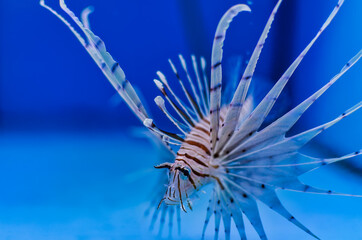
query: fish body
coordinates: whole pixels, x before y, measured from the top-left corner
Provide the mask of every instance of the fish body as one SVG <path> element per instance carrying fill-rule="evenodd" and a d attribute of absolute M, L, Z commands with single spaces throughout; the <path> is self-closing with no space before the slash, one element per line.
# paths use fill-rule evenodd
<path fill-rule="evenodd" d="M 181 209 L 186 212 L 188 208 L 192 210 L 192 199 L 205 185 L 213 185 L 213 190 L 206 213 L 202 237 L 213 215 L 215 222 L 215 240 L 218 237 L 222 221 L 226 239 L 230 239 L 231 222 L 234 222 L 241 239 L 246 239 L 243 216 L 247 217 L 261 239 L 267 239 L 258 210 L 257 201 L 260 201 L 310 235 L 319 238 L 298 221 L 281 203 L 276 193 L 279 189 L 329 195 L 344 195 L 327 190 L 318 189 L 300 182 L 298 176 L 328 164 L 354 157 L 361 154 L 361 150 L 336 158 L 316 158 L 302 154 L 298 150 L 319 134 L 362 107 L 362 101 L 358 103 L 329 122 L 292 136 L 286 137 L 286 133 L 290 130 L 306 110 L 362 57 L 362 50 L 349 60 L 335 76 L 320 89 L 298 105 L 265 127 L 261 127 L 283 89 L 305 56 L 336 15 L 344 1 L 339 0 L 328 17 L 315 36 L 260 102 L 256 104 L 248 90 L 259 58 L 273 21 L 282 1 L 278 1 L 270 16 L 233 95 L 230 102 L 222 105 L 222 64 L 223 46 L 227 30 L 231 22 L 240 12 L 250 12 L 249 6 L 242 4 L 235 5 L 224 14 L 217 27 L 212 48 L 211 73 L 207 74 L 206 59 L 193 56 L 188 60 L 179 54 L 179 62 L 186 78 L 182 79 L 179 71 L 170 59 L 169 63 L 184 94 L 184 97 L 176 95 L 167 79 L 161 72 L 157 72 L 158 79 L 153 80 L 163 96 L 155 97 L 155 103 L 177 128 L 180 133 L 172 133 L 159 128 L 148 115 L 141 101 L 119 65 L 107 51 L 102 40 L 91 31 L 87 16 L 92 12 L 89 8 L 83 11 L 81 20 L 60 0 L 60 6 L 81 31 L 81 34 L 66 20 L 41 0 L 40 4 L 54 14 L 67 25 L 97 64 L 107 78 L 137 117 L 151 132 L 153 137 L 168 154 L 168 161 L 154 167 L 168 169 L 167 177 L 162 178 L 158 184 L 157 198 L 162 198 L 157 207 L 161 209 L 161 232 L 168 211 L 170 224 L 171 228 L 175 210 L 178 224 Z M 152 218 L 154 224 L 159 212 L 155 210 Z M 175 112 L 176 116 L 170 114 L 169 107 Z"/>

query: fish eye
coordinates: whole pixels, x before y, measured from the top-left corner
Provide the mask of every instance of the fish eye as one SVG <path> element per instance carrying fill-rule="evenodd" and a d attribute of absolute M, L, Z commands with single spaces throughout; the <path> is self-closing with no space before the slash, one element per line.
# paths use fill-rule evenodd
<path fill-rule="evenodd" d="M 182 179 L 185 180 L 189 177 L 191 171 L 189 167 L 182 167 L 184 168 L 179 168 L 180 172 L 182 173 L 181 176 Z"/>

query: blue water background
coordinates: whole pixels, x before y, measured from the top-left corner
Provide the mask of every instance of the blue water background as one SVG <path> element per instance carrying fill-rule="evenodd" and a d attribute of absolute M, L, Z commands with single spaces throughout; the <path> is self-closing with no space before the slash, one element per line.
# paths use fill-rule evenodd
<path fill-rule="evenodd" d="M 35 1 L 23 1 L 1 0 L 0 5 L 0 234 L 0 239 L 60 239 L 64 240 L 127 239 L 157 239 L 157 231 L 149 232 L 149 219 L 142 216 L 158 173 L 152 169 L 158 158 L 156 149 L 146 140 L 135 135 L 135 128 L 143 126 L 120 99 L 90 57 L 64 25 Z M 174 81 L 166 59 L 177 60 L 177 54 L 205 56 L 209 64 L 213 35 L 219 19 L 230 6 L 244 1 L 221 0 L 127 1 L 74 0 L 67 3 L 77 15 L 85 6 L 94 5 L 96 12 L 90 16 L 93 31 L 104 40 L 108 49 L 124 70 L 128 78 L 140 91 L 158 125 L 168 129 L 172 128 L 152 101 L 159 93 L 152 80 L 157 77 L 155 71 L 161 70 Z M 325 84 L 362 47 L 362 1 L 348 0 L 331 25 L 312 48 L 288 85 L 279 108 L 287 109 L 297 104 Z M 256 77 L 273 84 L 315 34 L 325 20 L 337 1 L 285 0 L 272 28 L 256 71 Z M 320 196 L 280 191 L 281 200 L 297 218 L 323 239 L 362 239 L 362 206 L 360 198 Z M 293 131 L 295 132 L 321 124 L 332 119 L 361 100 L 362 84 L 362 65 L 358 63 L 309 109 Z M 252 13 L 241 13 L 231 25 L 225 43 L 225 73 L 235 65 L 233 59 L 250 54 L 276 1 L 254 0 L 251 5 Z M 316 156 L 338 156 L 358 150 L 362 145 L 361 112 L 357 112 L 318 137 L 308 149 Z M 362 157 L 338 164 L 305 175 L 302 179 L 309 184 L 346 193 L 362 194 L 361 179 Z M 262 221 L 270 239 L 312 239 L 261 204 Z M 199 239 L 205 214 L 204 197 L 195 206 L 195 212 L 183 214 L 182 239 Z M 256 233 L 247 225 L 249 239 L 257 239 Z M 211 225 L 207 236 L 212 236 L 213 230 Z M 49 1 L 56 8 L 57 1 Z"/>

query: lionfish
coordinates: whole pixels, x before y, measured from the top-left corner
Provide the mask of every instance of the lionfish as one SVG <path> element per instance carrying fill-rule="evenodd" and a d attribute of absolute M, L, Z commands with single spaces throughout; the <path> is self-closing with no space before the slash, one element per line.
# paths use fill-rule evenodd
<path fill-rule="evenodd" d="M 104 42 L 90 30 L 88 16 L 94 10 L 87 8 L 83 11 L 80 20 L 66 5 L 64 0 L 60 0 L 60 6 L 81 31 L 82 35 L 64 18 L 41 0 L 40 4 L 60 19 L 74 34 L 93 59 L 109 81 L 134 113 L 152 133 L 152 135 L 169 154 L 170 162 L 163 163 L 154 167 L 168 169 L 168 177 L 165 176 L 160 184 L 163 197 L 158 207 L 162 206 L 160 230 L 163 226 L 168 211 L 171 227 L 175 209 L 179 219 L 180 210 L 192 209 L 191 198 L 206 185 L 213 185 L 213 191 L 207 208 L 206 217 L 202 233 L 203 238 L 210 219 L 214 214 L 215 226 L 215 239 L 218 239 L 220 223 L 223 222 L 225 239 L 230 239 L 231 222 L 234 222 L 241 239 L 246 239 L 243 215 L 247 217 L 261 239 L 267 239 L 258 210 L 257 200 L 262 202 L 305 232 L 318 239 L 313 233 L 286 210 L 275 193 L 278 189 L 321 194 L 340 194 L 327 190 L 319 189 L 302 183 L 297 177 L 325 165 L 354 157 L 361 154 L 362 150 L 336 158 L 316 158 L 300 153 L 299 149 L 325 130 L 362 107 L 362 101 L 329 122 L 287 138 L 286 134 L 308 108 L 361 58 L 362 50 L 357 53 L 327 84 L 301 103 L 265 127 L 261 127 L 281 92 L 304 57 L 312 46 L 336 15 L 344 1 L 340 0 L 315 36 L 260 102 L 254 107 L 253 98 L 248 91 L 257 63 L 271 26 L 282 0 L 278 1 L 271 14 L 252 54 L 230 102 L 222 105 L 222 66 L 223 44 L 229 25 L 235 16 L 242 12 L 251 12 L 249 6 L 241 4 L 231 7 L 222 17 L 217 27 L 212 47 L 211 70 L 211 80 L 208 81 L 206 62 L 204 58 L 191 57 L 195 80 L 191 76 L 190 70 L 181 54 L 179 58 L 189 86 L 186 86 L 173 62 L 169 62 L 185 95 L 184 100 L 177 96 L 162 73 L 157 71 L 158 78 L 154 82 L 163 95 L 155 98 L 156 104 L 181 133 L 172 133 L 157 127 L 146 111 L 138 95 L 126 77 L 123 70 L 107 51 Z M 178 116 L 172 116 L 165 104 L 165 98 Z M 162 188 L 166 184 L 166 191 Z"/>

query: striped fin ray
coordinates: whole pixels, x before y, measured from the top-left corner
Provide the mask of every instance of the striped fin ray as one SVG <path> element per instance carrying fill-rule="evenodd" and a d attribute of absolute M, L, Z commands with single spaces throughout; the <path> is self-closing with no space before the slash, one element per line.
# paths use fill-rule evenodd
<path fill-rule="evenodd" d="M 342 76 L 362 57 L 362 50 L 360 50 L 342 69 L 338 74 L 333 77 L 330 81 L 319 90 L 312 95 L 293 109 L 259 132 L 255 133 L 254 135 L 244 142 L 240 144 L 232 150 L 229 154 L 230 156 L 236 154 L 240 153 L 247 148 L 248 150 L 262 148 L 270 144 L 283 139 L 285 135 L 297 121 L 306 110 L 326 91 Z"/>
<path fill-rule="evenodd" d="M 310 235 L 317 239 L 320 239 L 316 235 L 312 233 L 309 229 L 302 224 L 292 215 L 286 210 L 280 201 L 275 192 L 275 190 L 267 185 L 257 183 L 250 181 L 242 181 L 242 188 L 240 183 L 237 183 L 231 179 L 225 178 L 227 182 L 240 190 L 245 192 L 244 198 L 250 198 L 252 197 L 259 200 L 265 204 L 270 208 L 301 229 Z"/>
<path fill-rule="evenodd" d="M 251 137 L 259 128 L 262 124 L 269 112 L 273 106 L 279 95 L 294 72 L 306 54 L 324 30 L 325 30 L 337 13 L 344 1 L 345 0 L 339 0 L 338 4 L 335 7 L 329 16 L 316 35 L 308 45 L 302 52 L 295 60 L 269 92 L 251 114 L 246 121 L 244 121 L 240 128 L 230 139 L 221 154 L 224 154 L 232 149 L 239 143 Z"/>
<path fill-rule="evenodd" d="M 217 199 L 215 207 L 216 213 L 214 213 L 215 217 L 215 239 L 218 239 L 218 236 L 220 220 L 216 218 L 216 214 L 221 215 L 224 227 L 225 240 L 230 240 L 231 226 L 231 220 L 233 219 L 238 230 L 241 239 L 246 239 L 242 213 L 240 209 L 234 204 L 234 199 L 236 198 L 228 188 L 227 190 L 227 186 L 224 182 L 223 184 L 226 188 L 226 192 L 219 187 L 220 186 L 215 187 L 217 195 Z"/>
<path fill-rule="evenodd" d="M 161 96 L 157 96 L 154 100 L 156 104 L 164 113 L 175 126 L 185 135 L 187 135 L 187 132 L 185 131 L 190 131 L 187 126 L 183 124 L 173 117 L 167 110 L 165 106 L 165 102 L 163 98 Z"/>
<path fill-rule="evenodd" d="M 210 221 L 210 219 L 212 215 L 216 199 L 216 195 L 215 190 L 214 190 L 208 204 L 207 210 L 206 211 L 206 215 L 202 232 L 202 240 L 204 240 L 205 236 L 205 232 Z"/>
<path fill-rule="evenodd" d="M 202 83 L 199 71 L 199 66 L 196 58 L 195 55 L 191 55 L 192 63 L 196 78 L 200 95 L 201 101 L 201 108 L 203 112 L 203 115 L 206 116 L 208 115 L 208 109 L 206 103 L 208 100 L 206 97 L 205 93 L 205 89 L 207 85 Z"/>
<path fill-rule="evenodd" d="M 183 82 L 181 78 L 179 73 L 178 73 L 177 69 L 171 60 L 172 59 L 169 59 L 169 63 L 180 85 L 193 110 L 193 114 L 195 115 L 196 119 L 196 121 L 199 121 L 203 117 L 199 107 L 189 91 L 188 91 Z"/>
<path fill-rule="evenodd" d="M 225 200 L 224 198 L 223 200 L 221 196 L 221 207 L 223 210 L 221 212 L 224 228 L 225 240 L 230 240 L 231 226 L 231 213 L 229 209 Z"/>
<path fill-rule="evenodd" d="M 84 47 L 86 47 L 86 43 L 82 36 L 78 33 L 70 23 L 63 17 L 59 14 L 53 9 L 47 5 L 45 4 L 45 0 L 40 0 L 39 4 L 46 9 L 56 16 L 59 19 L 67 26 L 76 37 L 82 45 Z"/>
<path fill-rule="evenodd" d="M 152 119 L 146 118 L 143 123 L 147 128 L 159 135 L 164 137 L 169 138 L 176 142 L 177 143 L 181 144 L 184 140 L 183 138 L 176 134 L 165 131 L 160 129 L 154 124 Z M 172 143 L 171 141 L 170 143 Z"/>
<path fill-rule="evenodd" d="M 238 206 L 241 211 L 249 220 L 253 227 L 256 231 L 258 234 L 261 240 L 265 240 L 267 239 L 266 234 L 264 230 L 263 224 L 262 224 L 259 212 L 258 207 L 254 198 L 247 197 L 247 193 L 243 190 L 242 191 L 242 187 L 237 188 L 231 184 L 226 182 L 228 180 L 225 181 L 225 187 L 230 196 L 229 199 L 230 205 L 238 205 Z"/>
<path fill-rule="evenodd" d="M 202 117 L 203 119 L 204 115 L 202 112 L 202 104 L 199 95 L 197 94 L 195 86 L 190 76 L 185 59 L 184 58 L 180 53 L 179 55 L 179 59 L 182 67 L 186 74 L 186 76 L 188 80 L 190 86 L 195 99 L 194 101 L 197 112 L 201 119 Z"/>
<path fill-rule="evenodd" d="M 202 71 L 203 80 L 204 82 L 205 90 L 206 102 L 205 100 L 206 106 L 206 108 L 209 112 L 210 108 L 210 104 L 209 106 L 210 100 L 210 86 L 208 78 L 206 72 L 206 61 L 204 57 L 201 57 L 200 59 Z"/>
<path fill-rule="evenodd" d="M 90 29 L 89 16 L 92 12 L 93 14 L 94 8 L 91 6 L 87 7 L 81 12 L 81 21 L 83 24 L 85 28 Z"/>
<path fill-rule="evenodd" d="M 246 240 L 245 229 L 242 213 L 239 207 L 235 202 L 235 197 L 231 191 L 226 192 L 222 190 L 217 186 L 215 186 L 211 199 L 209 200 L 209 204 L 207 210 L 206 217 L 203 229 L 202 239 L 204 239 L 204 235 L 209 222 L 212 215 L 214 215 L 215 219 L 215 230 L 214 239 L 218 239 L 219 233 L 220 219 L 220 215 L 222 218 L 224 226 L 225 238 L 226 240 L 230 240 L 231 222 L 232 218 L 239 233 L 241 239 Z"/>
<path fill-rule="evenodd" d="M 223 190 L 222 193 L 228 200 L 228 204 L 230 211 L 232 215 L 233 220 L 237 229 L 241 240 L 246 240 L 245 226 L 244 224 L 243 215 L 241 211 L 239 206 L 235 201 L 236 198 L 230 198 L 231 195 L 231 197 L 233 196 L 229 191 L 229 195 L 227 195 Z"/>
<path fill-rule="evenodd" d="M 317 158 L 298 153 L 295 152 L 280 156 L 271 158 L 261 158 L 251 162 L 247 163 L 244 162 L 242 165 L 234 165 L 226 167 L 230 170 L 246 169 L 265 168 L 294 168 L 293 171 L 298 176 L 323 166 L 336 162 L 344 160 L 349 159 L 362 154 L 362 150 L 361 150 L 345 155 L 341 157 L 331 158 Z M 291 169 L 287 171 L 292 171 Z"/>
<path fill-rule="evenodd" d="M 221 99 L 222 75 L 221 63 L 222 59 L 223 51 L 223 46 L 225 35 L 230 23 L 237 14 L 243 11 L 251 11 L 247 5 L 239 4 L 229 9 L 224 15 L 218 24 L 213 43 L 212 51 L 211 68 L 211 75 L 210 98 L 210 121 L 211 143 L 212 149 L 214 149 L 218 136 Z"/>
<path fill-rule="evenodd" d="M 248 90 L 251 80 L 257 64 L 258 60 L 272 24 L 272 23 L 282 1 L 283 0 L 279 0 L 273 10 L 263 31 L 255 48 L 241 79 L 230 104 L 226 115 L 225 120 L 222 126 L 220 134 L 220 139 L 217 144 L 216 152 L 219 152 L 230 137 L 234 131 L 238 123 L 240 113 L 244 103 Z"/>
<path fill-rule="evenodd" d="M 226 240 L 230 240 L 231 226 L 232 213 L 229 208 L 227 202 L 228 200 L 223 193 L 223 192 L 218 186 L 215 188 L 216 196 L 216 203 L 214 208 L 215 224 L 215 230 L 214 239 L 218 239 L 220 228 L 220 219 L 222 218 L 224 229 L 225 238 Z"/>
<path fill-rule="evenodd" d="M 219 194 L 217 192 L 216 196 L 218 200 L 215 202 L 214 211 L 214 221 L 215 221 L 214 225 L 215 227 L 214 240 L 218 240 L 220 230 L 221 214 L 222 209 L 220 205 L 221 205 L 221 202 Z"/>
<path fill-rule="evenodd" d="M 298 150 L 315 137 L 323 131 L 337 123 L 344 118 L 356 111 L 362 107 L 362 101 L 357 104 L 351 108 L 340 115 L 340 116 L 329 122 L 291 137 L 285 138 L 281 141 L 263 148 L 250 152 L 246 149 L 242 149 L 242 154 L 232 159 L 228 160 L 228 158 L 223 162 L 224 166 L 233 162 L 237 162 L 243 164 L 262 158 L 270 158 L 287 153 L 291 153 Z"/>
<path fill-rule="evenodd" d="M 230 176 L 234 177 L 234 179 L 241 179 L 242 182 L 246 181 L 250 181 L 260 185 L 260 187 L 265 188 L 265 184 L 275 189 L 289 190 L 308 193 L 319 194 L 336 195 L 351 196 L 351 195 L 332 192 L 331 190 L 325 190 L 316 188 L 305 184 L 301 182 L 298 178 L 297 169 L 293 168 L 288 169 L 286 168 L 257 168 L 252 170 L 243 168 L 245 169 L 240 170 L 235 173 L 230 173 Z M 297 153 L 294 157 L 298 157 Z"/>
<path fill-rule="evenodd" d="M 142 116 L 141 121 L 145 117 L 147 117 L 147 114 L 145 108 L 136 92 L 128 80 L 127 80 L 124 72 L 116 61 L 112 57 L 107 51 L 104 44 L 100 38 L 96 36 L 89 30 L 85 28 L 85 30 L 92 39 L 92 43 L 99 45 L 94 45 L 94 49 L 98 49 L 102 59 L 105 63 L 107 67 L 108 75 L 111 76 L 114 81 L 112 84 L 118 90 L 124 91 L 139 113 Z"/>
<path fill-rule="evenodd" d="M 198 121 L 191 115 L 196 115 L 196 113 L 192 110 L 187 107 L 187 103 L 186 105 L 174 92 L 168 83 L 167 79 L 166 78 L 163 74 L 163 73 L 159 71 L 155 74 L 157 74 L 161 82 L 165 85 L 167 90 L 171 93 L 172 97 L 176 100 L 177 103 L 188 117 L 190 119 L 187 121 L 192 122 L 191 126 L 195 126 L 193 125 Z"/>
<path fill-rule="evenodd" d="M 156 86 L 161 92 L 165 97 L 170 104 L 177 113 L 188 127 L 191 128 L 195 126 L 195 121 L 181 102 L 181 100 L 179 99 L 174 95 L 172 90 L 168 86 L 167 82 L 160 82 L 159 80 L 155 79 L 154 81 Z M 177 102 L 181 108 L 176 105 L 177 104 L 173 102 L 167 93 L 164 86 L 166 86 L 167 90 L 174 96 Z"/>
<path fill-rule="evenodd" d="M 84 27 L 82 23 L 69 8 L 65 4 L 64 0 L 59 0 L 60 6 L 73 20 L 83 32 L 87 38 L 89 43 L 86 48 L 92 57 L 118 92 L 121 92 L 118 90 L 123 90 L 124 94 L 120 95 L 125 99 L 128 104 L 132 106 L 131 108 L 140 119 L 142 121 L 147 118 L 147 114 L 138 96 L 133 88 L 126 78 L 124 73 L 117 62 L 114 61 L 110 54 L 106 50 L 104 42 L 98 37 L 94 35 L 92 31 Z"/>
<path fill-rule="evenodd" d="M 233 165 L 227 167 L 230 172 L 229 175 L 243 180 L 256 182 L 263 186 L 267 185 L 282 189 L 309 193 L 346 196 L 356 196 L 356 195 L 337 193 L 330 190 L 319 189 L 305 184 L 299 181 L 298 176 L 325 165 L 357 156 L 362 154 L 361 150 L 336 158 L 315 158 L 296 152 L 284 153 L 270 157 L 253 158 L 253 157 L 239 164 Z"/>
<path fill-rule="evenodd" d="M 69 10 L 63 0 L 59 1 L 61 7 L 72 19 L 78 26 L 82 31 L 87 38 L 88 43 L 82 38 L 78 32 L 73 28 L 69 22 L 68 22 L 55 11 L 45 4 L 43 0 L 40 1 L 40 5 L 46 8 L 61 20 L 73 33 L 81 43 L 100 68 L 104 74 L 121 96 L 126 102 L 131 109 L 142 122 L 147 116 L 145 110 L 138 97 L 132 87 L 125 78 L 123 71 L 119 68 L 118 76 L 121 79 L 116 79 L 116 75 L 112 73 L 110 66 L 108 66 L 106 61 L 111 59 L 110 55 L 106 51 L 104 47 L 102 52 L 95 47 L 97 42 L 95 42 L 96 39 L 101 42 L 97 43 L 103 45 L 105 44 L 89 30 L 85 28 L 82 22 L 77 18 L 73 12 Z M 109 55 L 107 60 L 103 58 L 102 54 L 105 55 Z M 122 85 L 117 84 L 117 80 L 123 83 Z M 91 13 L 91 11 L 86 12 L 87 15 Z M 122 88 L 126 86 L 126 89 Z M 87 21 L 85 22 L 89 25 Z"/>

